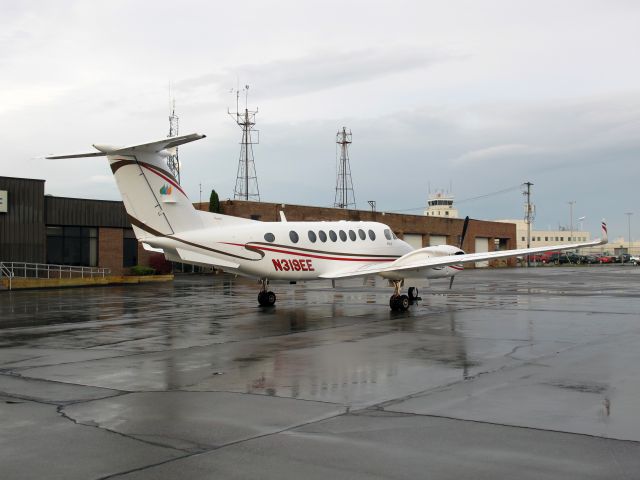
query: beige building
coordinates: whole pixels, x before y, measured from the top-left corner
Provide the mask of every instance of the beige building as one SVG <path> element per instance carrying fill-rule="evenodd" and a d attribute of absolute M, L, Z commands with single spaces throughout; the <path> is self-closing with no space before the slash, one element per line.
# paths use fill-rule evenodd
<path fill-rule="evenodd" d="M 572 231 L 568 230 L 536 230 L 532 224 L 531 229 L 531 240 L 530 247 L 551 246 L 564 243 L 585 242 L 590 241 L 590 232 L 586 231 L 576 230 Z M 512 223 L 516 225 L 516 234 L 517 248 L 527 248 L 527 225 L 524 220 L 507 219 L 503 220 L 496 220 L 497 222 Z"/>

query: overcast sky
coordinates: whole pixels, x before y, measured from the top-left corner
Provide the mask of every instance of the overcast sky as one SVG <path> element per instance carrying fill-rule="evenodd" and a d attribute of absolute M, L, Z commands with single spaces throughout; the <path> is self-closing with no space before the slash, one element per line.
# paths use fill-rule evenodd
<path fill-rule="evenodd" d="M 104 159 L 48 161 L 37 158 L 46 154 L 90 151 L 93 143 L 129 144 L 164 137 L 168 134 L 169 82 L 173 84 L 181 133 L 200 132 L 209 137 L 181 148 L 182 183 L 190 197 L 197 202 L 201 183 L 205 200 L 214 187 L 222 199 L 233 197 L 239 153 L 240 129 L 225 112 L 236 104 L 230 88 L 250 84 L 249 107 L 258 107 L 259 144 L 254 151 L 261 196 L 264 201 L 330 206 L 335 199 L 336 131 L 343 126 L 352 129 L 351 166 L 358 208 L 367 208 L 367 200 L 377 200 L 378 210 L 421 213 L 430 189 L 453 187 L 461 214 L 483 219 L 522 218 L 523 197 L 518 189 L 472 201 L 461 201 L 532 181 L 537 229 L 570 224 L 569 201 L 574 201 L 574 222 L 586 215 L 585 227 L 597 235 L 599 219 L 606 216 L 612 237 L 627 236 L 627 212 L 632 211 L 632 237 L 640 240 L 640 61 L 640 2 L 631 0 L 581 1 L 302 1 L 17 1 L 0 0 L 0 128 L 3 150 L 0 175 L 45 179 L 48 194 L 74 197 L 120 199 Z"/>

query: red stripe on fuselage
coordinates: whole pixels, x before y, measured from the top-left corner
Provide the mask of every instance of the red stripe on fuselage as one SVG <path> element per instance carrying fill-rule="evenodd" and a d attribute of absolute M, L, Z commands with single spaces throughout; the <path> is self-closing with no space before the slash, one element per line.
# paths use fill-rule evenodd
<path fill-rule="evenodd" d="M 303 257 L 307 257 L 321 259 L 341 261 L 375 262 L 390 262 L 395 260 L 398 258 L 379 259 L 381 258 L 349 258 L 333 257 L 306 253 L 302 253 L 297 251 L 291 251 L 285 250 L 262 246 L 256 246 L 248 245 L 252 248 L 274 252 L 281 253 Z M 227 242 L 220 242 L 230 245 L 242 247 L 247 247 L 247 245 Z"/>

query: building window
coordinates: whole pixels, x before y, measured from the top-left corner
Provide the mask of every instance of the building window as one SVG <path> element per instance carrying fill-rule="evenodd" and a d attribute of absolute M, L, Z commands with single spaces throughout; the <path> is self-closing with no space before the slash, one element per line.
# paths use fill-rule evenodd
<path fill-rule="evenodd" d="M 548 237 L 545 237 L 545 242 L 548 241 Z"/>
<path fill-rule="evenodd" d="M 527 239 L 524 237 L 525 236 L 521 237 L 521 241 L 523 241 L 523 242 Z"/>
<path fill-rule="evenodd" d="M 52 264 L 80 266 L 97 266 L 98 262 L 98 247 L 97 228 L 91 227 L 51 226 L 46 226 L 47 263 Z"/>
<path fill-rule="evenodd" d="M 262 215 L 256 214 L 251 214 L 250 217 L 251 220 L 260 220 L 261 216 Z"/>
<path fill-rule="evenodd" d="M 134 233 L 132 229 L 123 229 L 123 267 L 132 267 L 138 264 L 138 243 Z"/>

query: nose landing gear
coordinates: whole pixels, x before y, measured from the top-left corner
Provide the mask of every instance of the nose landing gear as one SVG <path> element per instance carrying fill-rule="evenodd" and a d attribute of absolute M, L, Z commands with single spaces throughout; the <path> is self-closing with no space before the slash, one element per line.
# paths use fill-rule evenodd
<path fill-rule="evenodd" d="M 258 295 L 258 302 L 260 306 L 273 306 L 276 301 L 276 294 L 271 291 L 267 291 L 268 283 L 268 279 L 261 279 L 261 289 Z"/>

